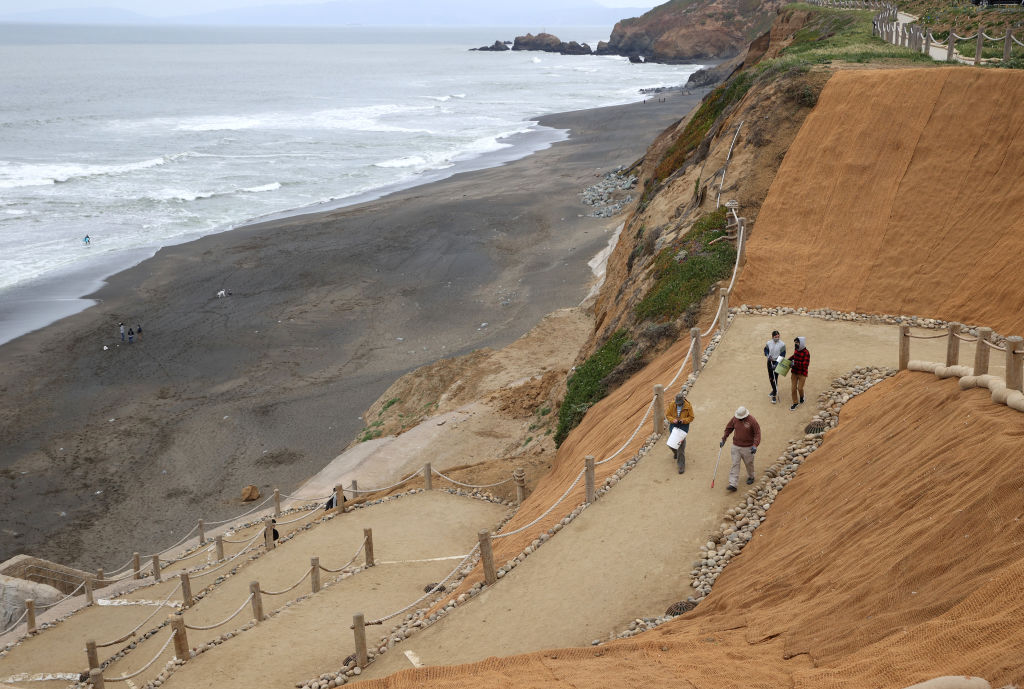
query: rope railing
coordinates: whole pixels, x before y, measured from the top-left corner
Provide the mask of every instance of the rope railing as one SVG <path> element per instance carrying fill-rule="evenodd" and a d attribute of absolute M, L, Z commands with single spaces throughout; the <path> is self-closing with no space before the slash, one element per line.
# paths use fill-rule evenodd
<path fill-rule="evenodd" d="M 614 453 L 602 460 L 595 462 L 595 466 L 605 464 L 613 459 L 626 449 L 646 422 L 654 407 L 656 398 L 654 398 L 647 408 L 641 420 L 630 436 Z"/>
<path fill-rule="evenodd" d="M 576 486 L 584 475 L 586 471 L 582 470 L 577 475 L 575 479 L 562 495 L 543 513 L 531 522 L 519 528 L 512 531 L 494 534 L 491 539 L 496 539 L 508 537 L 522 532 L 530 528 L 538 523 L 554 510 L 570 493 Z"/>
<path fill-rule="evenodd" d="M 129 632 L 123 636 L 115 640 L 103 643 L 97 643 L 95 647 L 100 648 L 112 646 L 122 642 L 136 635 L 137 632 L 163 608 L 174 594 L 182 588 L 179 582 L 158 605 L 154 606 L 154 611 Z"/>
<path fill-rule="evenodd" d="M 327 500 L 333 496 L 333 493 L 325 496 L 308 498 L 287 494 L 282 493 L 281 496 L 282 497 L 289 499 L 297 500 L 305 502 L 321 502 Z"/>
<path fill-rule="evenodd" d="M 968 337 L 963 335 L 959 333 L 954 333 L 955 337 L 961 341 L 970 343 L 975 342 L 980 338 L 972 337 Z"/>
<path fill-rule="evenodd" d="M 414 608 L 420 603 L 441 590 L 454 575 L 462 569 L 465 565 L 480 549 L 480 545 L 477 544 L 444 579 L 439 582 L 422 596 L 403 608 L 390 614 L 366 623 L 368 625 L 379 625 Z"/>
<path fill-rule="evenodd" d="M 389 490 L 399 486 L 417 476 L 421 473 L 422 469 L 416 469 L 416 470 L 404 478 L 388 486 L 370 489 L 347 489 L 354 494 L 369 494 Z"/>
<path fill-rule="evenodd" d="M 305 580 L 312 572 L 314 568 L 310 567 L 305 572 L 299 580 L 289 587 L 280 591 L 270 591 L 260 588 L 260 592 L 267 595 L 274 596 L 286 594 L 293 590 Z"/>
<path fill-rule="evenodd" d="M 284 521 L 276 521 L 277 526 L 282 526 L 300 521 L 309 517 L 310 515 L 309 513 L 302 514 L 295 519 Z M 316 511 L 315 510 L 310 511 Z"/>
<path fill-rule="evenodd" d="M 204 522 L 205 526 L 209 527 L 212 526 L 218 526 L 232 522 L 254 513 L 268 503 L 273 499 L 273 494 L 265 500 L 248 511 L 244 513 L 228 519 L 219 521 L 209 522 Z"/>
<path fill-rule="evenodd" d="M 1005 352 L 1006 350 L 1005 346 L 1001 346 L 994 343 L 985 339 L 981 340 L 990 348 L 996 350 Z"/>
<path fill-rule="evenodd" d="M 463 487 L 475 489 L 491 488 L 505 484 L 513 480 L 512 477 L 495 483 L 479 485 L 469 484 L 461 482 L 447 475 L 436 469 L 432 469 L 432 473 L 452 483 Z"/>
<path fill-rule="evenodd" d="M 173 565 L 178 564 L 209 553 L 214 546 L 211 544 L 205 547 L 201 547 L 192 552 L 187 555 L 177 558 L 161 562 L 161 568 L 165 568 Z"/>
<path fill-rule="evenodd" d="M 250 593 L 250 594 L 237 610 L 222 621 L 209 626 L 191 625 L 185 623 L 185 627 L 190 630 L 199 631 L 210 631 L 226 624 L 239 615 L 252 600 L 255 594 Z"/>
<path fill-rule="evenodd" d="M 194 573 L 196 570 L 189 571 L 193 578 L 197 578 L 209 575 L 222 569 L 231 563 L 243 554 L 247 552 L 256 540 L 263 536 L 262 530 L 252 537 L 245 546 L 230 558 L 226 559 L 223 563 L 216 567 L 202 572 Z"/>
<path fill-rule="evenodd" d="M 67 600 L 77 594 L 85 586 L 85 582 L 83 579 L 82 583 L 71 592 L 62 598 L 52 603 L 46 604 L 37 604 L 36 609 L 49 609 Z"/>
<path fill-rule="evenodd" d="M 346 564 L 339 568 L 335 569 L 327 568 L 321 564 L 320 569 L 326 572 L 334 574 L 342 572 L 352 565 L 365 548 L 368 540 L 364 537 L 363 541 L 351 559 Z"/>
<path fill-rule="evenodd" d="M 7 628 L 1 631 L 0 630 L 0 635 L 4 635 L 13 630 L 24 620 L 28 612 L 27 607 L 26 610 L 22 612 L 21 616 L 17 619 Z"/>
<path fill-rule="evenodd" d="M 198 522 L 177 542 L 174 544 L 157 552 L 142 556 L 145 558 L 150 558 L 154 555 L 159 555 L 182 545 L 198 530 Z M 167 564 L 172 564 L 177 561 L 186 558 L 179 558 L 176 560 L 172 560 Z M 189 555 L 185 557 L 192 557 Z"/>
<path fill-rule="evenodd" d="M 168 638 L 154 657 L 144 666 L 132 674 L 119 676 L 114 678 L 105 678 L 105 681 L 115 682 L 126 681 L 134 678 L 140 675 L 151 667 L 167 648 L 176 635 L 177 630 L 172 630 Z"/>

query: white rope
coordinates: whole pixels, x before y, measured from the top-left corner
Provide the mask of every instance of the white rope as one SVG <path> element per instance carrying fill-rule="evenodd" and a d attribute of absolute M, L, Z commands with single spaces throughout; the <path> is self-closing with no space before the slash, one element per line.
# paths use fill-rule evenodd
<path fill-rule="evenodd" d="M 478 542 L 470 552 L 444 579 L 436 584 L 432 589 L 416 600 L 407 606 L 389 615 L 380 618 L 369 623 L 374 625 L 382 623 L 413 608 L 421 602 L 437 592 L 473 557 L 480 547 Z"/>
<path fill-rule="evenodd" d="M 1024 42 L 1022 42 L 1016 38 L 1016 36 L 1011 35 L 1011 40 L 1016 43 L 1016 44 L 1021 46 L 1024 47 Z"/>
<path fill-rule="evenodd" d="M 173 545 L 163 549 L 160 551 L 143 556 L 144 557 L 150 558 L 154 555 L 158 555 L 170 551 L 186 542 L 198 528 L 198 522 L 186 535 Z M 178 560 L 171 560 L 170 563 L 177 561 Z"/>
<path fill-rule="evenodd" d="M 300 521 L 310 516 L 308 512 L 299 516 L 295 519 L 290 520 L 281 522 L 280 520 L 275 522 L 278 526 L 282 526 Z M 314 507 L 314 510 L 310 510 L 310 512 L 315 512 L 316 510 Z"/>
<path fill-rule="evenodd" d="M 476 485 L 464 483 L 458 481 L 448 476 L 437 470 L 432 468 L 432 473 L 433 473 L 449 481 L 454 484 L 464 487 L 478 489 L 495 487 L 509 482 L 513 480 L 512 477 L 492 484 Z"/>
<path fill-rule="evenodd" d="M 222 525 L 236 520 L 249 515 L 261 508 L 273 499 L 273 494 L 264 501 L 247 512 L 237 516 L 225 520 L 212 522 L 204 522 L 204 527 L 217 526 Z"/>
<path fill-rule="evenodd" d="M 983 37 L 988 40 L 995 41 L 1000 41 L 1005 40 L 1005 35 L 1001 37 L 997 37 L 989 36 L 986 32 L 982 32 Z"/>
<path fill-rule="evenodd" d="M 104 579 L 113 578 L 117 574 L 131 567 L 134 557 L 131 557 L 125 564 L 118 568 L 106 572 Z"/>
<path fill-rule="evenodd" d="M 724 166 L 723 165 L 722 176 L 720 182 L 718 194 L 716 200 L 716 208 L 721 206 L 720 200 L 728 166 L 734 146 L 740 130 L 744 122 L 742 119 L 737 128 L 731 143 Z"/>
<path fill-rule="evenodd" d="M 366 546 L 367 540 L 364 536 L 363 541 L 351 559 L 343 566 L 337 569 L 331 569 L 320 565 L 320 568 L 324 571 L 330 573 L 340 573 L 351 565 L 356 559 Z"/>
<path fill-rule="evenodd" d="M 222 569 L 249 550 L 253 542 L 262 536 L 262 532 L 258 532 L 246 545 L 246 546 L 222 564 L 215 568 L 198 573 L 193 575 L 193 578 L 197 578 L 205 576 L 218 571 Z"/>
<path fill-rule="evenodd" d="M 675 375 L 672 379 L 665 387 L 666 390 L 670 389 L 675 383 L 682 374 L 688 362 L 692 352 L 692 346 L 688 351 Z"/>
<path fill-rule="evenodd" d="M 20 617 L 9 627 L 1 632 L 0 631 L 0 635 L 6 634 L 16 628 L 26 616 L 28 611 L 27 607 Z"/>
<path fill-rule="evenodd" d="M 84 579 L 81 584 L 75 589 L 70 593 L 59 600 L 49 604 L 39 605 L 35 606 L 39 609 L 47 609 L 55 606 L 67 600 L 76 594 L 80 590 L 86 585 Z"/>
<path fill-rule="evenodd" d="M 153 612 L 148 616 L 133 629 L 129 632 L 120 638 L 109 642 L 96 644 L 97 648 L 108 647 L 122 642 L 134 636 L 140 628 L 156 615 L 164 606 L 174 593 L 176 593 L 181 587 L 180 581 L 157 607 L 155 606 Z"/>
<path fill-rule="evenodd" d="M 307 502 L 314 502 L 323 501 L 328 499 L 333 496 L 333 493 L 322 497 L 305 498 L 293 495 L 281 493 L 281 497 L 285 498 Z"/>
<path fill-rule="evenodd" d="M 1006 347 L 997 345 L 987 340 L 980 340 L 985 343 L 989 348 L 997 350 L 1006 352 Z"/>
<path fill-rule="evenodd" d="M 656 396 L 649 404 L 643 417 L 631 435 L 620 448 L 611 455 L 600 461 L 595 463 L 595 466 L 601 465 L 613 459 L 625 449 L 633 440 L 639 431 L 646 422 L 653 408 L 656 398 Z"/>
<path fill-rule="evenodd" d="M 235 617 L 252 601 L 254 594 L 250 593 L 248 597 L 237 610 L 228 617 L 222 621 L 213 625 L 207 626 L 193 626 L 186 623 L 185 626 L 188 629 L 198 631 L 208 631 L 224 625 L 231 621 Z"/>
<path fill-rule="evenodd" d="M 934 339 L 943 338 L 947 337 L 947 333 L 943 333 L 932 335 L 916 335 L 908 333 L 907 337 L 914 339 Z"/>
<path fill-rule="evenodd" d="M 962 341 L 967 342 L 975 342 L 979 338 L 971 337 L 967 337 L 962 335 L 958 333 L 954 333 L 955 337 Z"/>
<path fill-rule="evenodd" d="M 105 681 L 112 682 L 126 681 L 135 678 L 151 667 L 167 648 L 177 631 L 172 629 L 171 633 L 157 654 L 144 666 L 134 673 L 114 678 L 105 678 Z"/>
<path fill-rule="evenodd" d="M 212 543 L 205 547 L 200 547 L 187 555 L 174 559 L 172 559 L 162 563 L 161 566 L 165 568 L 208 553 L 215 547 Z"/>
<path fill-rule="evenodd" d="M 392 489 L 410 480 L 422 472 L 422 468 L 416 470 L 411 474 L 395 483 L 385 487 L 370 489 L 347 489 L 354 494 L 370 494 Z"/>
<path fill-rule="evenodd" d="M 573 482 L 556 502 L 549 507 L 546 511 L 531 522 L 513 531 L 492 535 L 492 540 L 511 536 L 522 532 L 532 527 L 543 519 L 559 504 L 566 498 L 579 482 L 586 472 L 582 469 Z"/>
<path fill-rule="evenodd" d="M 724 297 L 720 297 L 718 306 L 716 308 L 715 317 L 708 329 L 708 330 L 701 334 L 702 337 L 706 337 L 713 332 L 714 328 L 718 321 L 720 316 L 722 303 L 725 299 Z"/>
<path fill-rule="evenodd" d="M 285 589 L 280 591 L 270 591 L 260 588 L 260 593 L 272 596 L 282 595 L 295 589 L 300 584 L 312 573 L 313 569 L 311 566 L 296 583 Z"/>

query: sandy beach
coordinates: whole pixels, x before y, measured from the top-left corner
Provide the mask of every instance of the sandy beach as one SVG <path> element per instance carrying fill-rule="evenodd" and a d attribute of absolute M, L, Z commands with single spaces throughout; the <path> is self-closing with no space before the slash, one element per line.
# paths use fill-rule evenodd
<path fill-rule="evenodd" d="M 0 347 L 0 508 L 6 516 L 0 534 L 0 560 L 25 552 L 88 568 L 118 566 L 135 551 L 152 552 L 177 540 L 202 517 L 213 522 L 241 512 L 240 491 L 247 484 L 289 492 L 341 452 L 363 426 L 360 415 L 401 373 L 439 358 L 514 341 L 552 310 L 580 302 L 592 279 L 587 262 L 602 249 L 620 219 L 590 218 L 578 194 L 616 166 L 634 163 L 657 134 L 692 108 L 699 96 L 669 95 L 664 103 L 651 102 L 546 116 L 541 124 L 571 130 L 571 138 L 521 160 L 399 192 L 370 203 L 262 223 L 161 250 L 155 257 L 111 278 L 94 296 L 98 305 Z M 143 324 L 144 336 L 131 345 L 120 342 L 116 323 Z"/>

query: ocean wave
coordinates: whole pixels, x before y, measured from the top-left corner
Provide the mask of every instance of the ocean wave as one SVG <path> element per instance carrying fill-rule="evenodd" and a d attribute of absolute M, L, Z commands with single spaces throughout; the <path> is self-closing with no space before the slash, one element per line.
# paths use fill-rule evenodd
<path fill-rule="evenodd" d="M 35 186 L 43 186 L 69 182 L 74 180 L 106 175 L 115 176 L 160 166 L 188 157 L 190 153 L 179 153 L 166 156 L 130 163 L 106 165 L 71 163 L 15 163 L 8 161 L 0 161 L 0 188 L 15 188 Z"/>
<path fill-rule="evenodd" d="M 488 153 L 500 150 L 512 146 L 505 139 L 518 134 L 528 133 L 533 130 L 532 123 L 524 123 L 524 125 L 495 134 L 482 137 L 456 145 L 450 150 L 442 152 L 416 154 L 374 163 L 374 167 L 389 169 L 411 169 L 419 171 L 443 169 L 452 166 L 457 161 L 469 159 Z"/>
<path fill-rule="evenodd" d="M 271 183 L 254 187 L 244 188 L 240 190 L 241 192 L 254 193 L 273 191 L 280 189 L 282 185 L 278 182 L 273 182 Z"/>
<path fill-rule="evenodd" d="M 154 118 L 134 121 L 120 120 L 111 124 L 118 129 L 139 130 L 156 130 L 200 133 L 222 131 L 270 130 L 350 130 L 374 132 L 399 132 L 418 133 L 426 130 L 390 124 L 386 120 L 390 118 L 405 119 L 410 113 L 431 111 L 431 107 L 402 104 L 380 104 L 376 105 L 339 108 L 305 112 L 276 112 L 230 115 L 207 115 L 178 118 Z"/>

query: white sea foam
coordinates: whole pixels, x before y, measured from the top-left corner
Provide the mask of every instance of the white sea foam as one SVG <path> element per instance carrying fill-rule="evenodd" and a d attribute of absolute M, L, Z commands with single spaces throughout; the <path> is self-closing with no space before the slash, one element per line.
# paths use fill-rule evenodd
<path fill-rule="evenodd" d="M 280 190 L 282 185 L 278 182 L 271 183 L 259 186 L 240 189 L 241 192 L 256 193 Z"/>
<path fill-rule="evenodd" d="M 102 175 L 118 175 L 163 165 L 168 162 L 168 158 L 162 157 L 131 163 L 102 165 L 96 164 L 66 163 L 17 163 L 6 161 L 0 161 L 0 188 L 12 189 L 21 187 L 44 186 Z"/>

